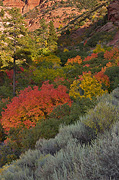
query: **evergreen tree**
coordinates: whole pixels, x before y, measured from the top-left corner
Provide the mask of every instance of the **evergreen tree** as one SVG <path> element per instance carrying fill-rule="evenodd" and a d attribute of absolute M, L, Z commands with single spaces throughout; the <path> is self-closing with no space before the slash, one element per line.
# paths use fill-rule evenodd
<path fill-rule="evenodd" d="M 48 25 L 46 23 L 44 18 L 43 17 L 40 21 L 40 27 L 37 31 L 37 42 L 40 43 L 40 48 L 46 48 L 47 46 L 48 32 Z"/>
<path fill-rule="evenodd" d="M 48 43 L 48 47 L 51 51 L 56 49 L 57 47 L 57 38 L 58 40 L 57 36 L 54 26 L 53 22 L 51 20 L 49 23 L 49 32 Z"/>
<path fill-rule="evenodd" d="M 9 16 L 8 16 L 3 20 L 4 24 L 4 28 L 5 28 L 2 35 L 1 36 L 2 44 L 1 53 L 0 51 L 0 56 L 3 66 L 9 66 L 11 64 L 13 67 L 13 96 L 15 96 L 15 81 L 16 67 L 16 63 L 19 64 L 21 63 L 19 59 L 16 56 L 16 52 L 20 50 L 21 47 L 25 46 L 25 43 L 23 43 L 24 39 L 27 34 L 27 30 L 25 26 L 25 22 L 19 11 L 19 9 L 15 8 L 13 8 L 9 10 Z"/>

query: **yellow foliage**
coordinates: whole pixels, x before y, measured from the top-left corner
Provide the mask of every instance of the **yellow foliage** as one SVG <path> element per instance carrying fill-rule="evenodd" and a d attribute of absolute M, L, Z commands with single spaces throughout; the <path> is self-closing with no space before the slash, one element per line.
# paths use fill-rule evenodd
<path fill-rule="evenodd" d="M 60 58 L 54 55 L 51 55 L 47 56 L 43 56 L 36 60 L 35 61 L 36 64 L 40 63 L 44 63 L 43 62 L 47 64 L 47 63 L 56 64 L 59 66 L 61 63 L 61 62 Z"/>
<path fill-rule="evenodd" d="M 92 99 L 92 97 L 95 97 L 103 94 L 107 92 L 108 91 L 104 91 L 102 88 L 102 86 L 94 76 L 91 76 L 91 73 L 85 73 L 80 80 L 74 80 L 70 87 L 69 95 L 75 98 L 79 97 L 82 98 L 88 98 Z M 82 93 L 83 90 L 83 95 Z"/>
<path fill-rule="evenodd" d="M 106 50 L 105 49 L 101 47 L 101 44 L 97 44 L 95 50 L 94 48 L 93 53 L 105 52 Z"/>
<path fill-rule="evenodd" d="M 63 52 L 68 52 L 70 51 L 66 48 L 64 48 Z"/>

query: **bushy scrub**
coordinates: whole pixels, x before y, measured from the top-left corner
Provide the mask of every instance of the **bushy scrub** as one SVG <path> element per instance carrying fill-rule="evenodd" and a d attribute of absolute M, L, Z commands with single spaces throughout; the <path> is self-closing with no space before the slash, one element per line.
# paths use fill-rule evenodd
<path fill-rule="evenodd" d="M 108 32 L 108 35 L 107 32 L 98 32 L 94 34 L 88 41 L 86 45 L 86 46 L 95 47 L 96 45 L 99 41 L 106 42 L 106 43 L 112 40 L 113 36 L 114 36 L 115 32 Z"/>
<path fill-rule="evenodd" d="M 11 102 L 7 105 L 7 107 L 3 113 L 2 111 L 2 117 L 1 121 L 3 126 L 7 133 L 9 132 L 10 128 L 15 127 L 15 128 L 19 127 L 19 126 L 24 128 L 25 127 L 29 128 L 35 125 L 38 120 L 46 117 L 48 113 L 49 115 L 55 107 L 59 105 L 64 104 L 67 102 L 71 105 L 71 101 L 68 94 L 66 93 L 67 89 L 65 86 L 59 85 L 58 88 L 55 89 L 53 85 L 49 84 L 49 82 L 45 82 L 42 86 L 39 92 L 37 85 L 36 87 L 35 85 L 33 90 L 31 87 L 26 88 L 22 91 L 20 93 L 18 97 L 14 97 Z"/>
<path fill-rule="evenodd" d="M 55 180 L 92 180 L 119 180 L 119 161 L 118 163 L 119 156 L 119 120 L 118 122 L 119 114 L 119 90 L 118 88 L 113 91 L 111 95 L 106 95 L 100 98 L 98 105 L 95 107 L 94 112 L 88 113 L 87 115 L 79 119 L 81 120 L 75 123 L 76 124 L 61 127 L 57 136 L 49 140 L 42 139 L 38 140 L 35 147 L 37 149 L 28 151 L 23 155 L 21 156 L 19 160 L 15 161 L 10 165 L 7 165 L 1 169 L 1 174 L 0 179 L 5 178 L 8 180 L 13 180 L 16 178 L 20 180 L 23 178 L 26 180 L 28 179 Z M 96 123 L 98 131 L 97 132 L 94 127 L 88 127 L 94 123 Z M 88 126 L 84 124 L 89 118 L 90 116 L 90 122 Z M 105 126 L 102 130 L 102 123 Z M 100 112 L 100 118 L 98 115 Z M 107 113 L 108 110 L 109 116 Z M 97 120 L 99 121 L 92 121 Z M 114 119 L 114 121 L 111 120 Z"/>
<path fill-rule="evenodd" d="M 65 125 L 74 124 L 79 118 L 81 116 L 88 112 L 89 109 L 95 107 L 93 106 L 97 103 L 93 100 L 92 102 L 90 99 L 78 99 L 76 100 L 75 100 L 71 107 L 67 104 L 61 105 L 63 106 L 58 106 L 54 109 L 46 120 L 43 119 L 38 122 L 35 127 L 33 127 L 30 129 L 24 129 L 24 131 L 22 131 L 21 142 L 21 146 L 23 150 L 23 151 L 28 149 L 30 148 L 34 148 L 35 146 L 36 141 L 40 138 L 43 138 L 48 139 L 53 138 L 57 135 L 59 131 L 59 127 L 62 125 L 60 124 Z M 13 134 L 13 130 L 12 133 L 10 136 L 12 139 Z"/>
<path fill-rule="evenodd" d="M 71 107 L 67 104 L 66 104 L 59 106 L 56 107 L 46 119 L 40 119 L 36 124 L 36 126 L 29 129 L 25 128 L 11 128 L 9 132 L 8 138 L 9 138 L 15 143 L 9 142 L 8 147 L 9 148 L 13 147 L 12 148 L 11 150 L 15 149 L 14 150 L 14 153 L 13 151 L 11 152 L 8 151 L 8 155 L 10 155 L 12 157 L 11 155 L 12 153 L 15 154 L 15 156 L 17 159 L 21 152 L 24 152 L 30 148 L 30 149 L 34 149 L 35 148 L 36 140 L 37 142 L 39 138 L 43 138 L 48 139 L 53 138 L 57 135 L 59 131 L 59 127 L 62 125 L 68 125 L 73 123 L 74 124 L 79 118 L 81 116 L 88 112 L 89 109 L 94 107 L 95 103 L 96 104 L 95 100 L 85 99 L 81 98 L 83 99 L 78 99 L 73 102 Z M 8 161 L 3 158 L 3 160 L 1 159 L 2 166 L 5 163 L 10 162 L 14 159 L 14 155 L 12 160 L 12 158 L 9 161 Z M 4 153 L 4 148 L 2 148 L 1 151 L 2 156 L 5 157 L 6 157 L 6 153 Z M 17 153 L 17 157 L 16 154 L 16 152 Z"/>
<path fill-rule="evenodd" d="M 110 82 L 110 86 L 109 90 L 110 92 L 116 88 L 118 85 L 119 87 L 119 66 L 112 66 L 114 67 L 110 67 L 106 69 L 105 73 L 109 78 Z"/>
<path fill-rule="evenodd" d="M 113 92 L 112 95 L 109 95 L 103 96 L 97 106 L 93 109 L 89 111 L 88 116 L 85 121 L 84 124 L 85 124 L 90 127 L 96 131 L 96 133 L 104 133 L 105 131 L 110 129 L 115 122 L 119 120 L 119 103 L 118 98 L 114 97 L 113 94 L 115 94 L 115 92 Z M 118 95 L 119 90 L 119 88 L 115 90 Z"/>
<path fill-rule="evenodd" d="M 89 73 L 83 73 L 83 75 L 78 77 L 80 78 L 75 80 L 74 80 L 70 87 L 69 95 L 72 97 L 76 98 L 78 97 L 82 98 L 86 98 L 93 99 L 91 98 L 96 97 L 105 93 L 107 92 L 103 90 L 102 87 L 102 86 L 98 81 L 91 73 L 92 72 L 87 72 Z"/>
<path fill-rule="evenodd" d="M 87 53 L 82 51 L 70 50 L 72 51 L 61 52 L 56 55 L 59 57 L 60 57 L 62 64 L 62 66 L 64 66 L 69 58 L 72 58 L 77 56 L 78 55 L 82 57 L 86 57 Z"/>

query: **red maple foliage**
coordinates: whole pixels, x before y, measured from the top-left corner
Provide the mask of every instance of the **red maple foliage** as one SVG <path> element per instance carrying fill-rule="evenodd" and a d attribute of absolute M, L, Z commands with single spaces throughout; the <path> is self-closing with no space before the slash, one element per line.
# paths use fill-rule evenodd
<path fill-rule="evenodd" d="M 68 59 L 66 64 L 64 65 L 70 65 L 68 64 L 74 65 L 72 64 L 78 63 L 80 65 L 82 62 L 81 56 L 77 55 L 78 56 Z"/>
<path fill-rule="evenodd" d="M 110 51 L 106 51 L 104 54 L 104 58 L 110 60 L 116 59 L 119 55 L 119 48 L 116 47 L 114 48 Z"/>
<path fill-rule="evenodd" d="M 9 70 L 6 70 L 6 73 L 9 79 L 13 79 L 13 69 Z M 17 71 L 17 73 L 20 73 L 24 71 L 24 68 L 23 67 L 19 67 L 20 71 Z"/>
<path fill-rule="evenodd" d="M 67 92 L 67 88 L 65 86 L 61 85 L 60 85 L 55 89 L 52 83 L 51 85 L 48 81 L 45 81 L 39 91 L 37 86 L 34 86 L 33 90 L 31 87 L 30 87 L 23 89 L 25 90 L 20 91 L 20 93 L 18 97 L 14 97 L 11 102 L 7 105 L 7 107 L 2 113 L 1 123 L 7 134 L 9 132 L 10 128 L 14 127 L 16 128 L 20 126 L 21 127 L 25 127 L 29 128 L 36 125 L 36 122 L 43 118 L 46 118 L 48 114 L 52 112 L 53 108 L 59 105 L 61 105 L 67 103 L 70 105 L 71 105 L 71 101 L 69 95 L 65 92 Z"/>
<path fill-rule="evenodd" d="M 97 73 L 94 74 L 96 75 L 94 75 L 97 80 L 98 80 L 101 85 L 102 83 L 105 84 L 106 87 L 109 87 L 110 85 L 109 77 L 106 75 L 105 75 L 103 70 Z"/>
<path fill-rule="evenodd" d="M 89 61 L 93 59 L 98 57 L 98 53 L 92 53 L 91 55 L 86 57 L 83 61 Z"/>

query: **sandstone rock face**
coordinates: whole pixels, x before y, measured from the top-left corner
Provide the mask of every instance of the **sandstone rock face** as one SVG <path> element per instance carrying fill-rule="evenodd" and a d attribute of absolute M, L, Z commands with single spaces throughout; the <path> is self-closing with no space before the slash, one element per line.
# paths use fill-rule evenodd
<path fill-rule="evenodd" d="M 23 13 L 25 13 L 37 6 L 41 3 L 41 0 L 27 0 L 27 2 L 23 8 Z"/>
<path fill-rule="evenodd" d="M 27 0 L 25 3 L 21 0 L 4 0 L 3 2 L 4 6 L 11 7 L 15 7 L 20 8 L 21 13 L 25 13 L 37 6 L 43 1 L 41 0 Z"/>
<path fill-rule="evenodd" d="M 3 2 L 4 6 L 11 7 L 16 7 L 20 8 L 21 13 L 22 11 L 22 10 L 25 5 L 25 3 L 23 1 L 19 0 L 4 0 Z"/>
<path fill-rule="evenodd" d="M 113 22 L 115 25 L 119 25 L 119 1 L 117 0 L 113 0 L 108 7 L 108 20 Z"/>

